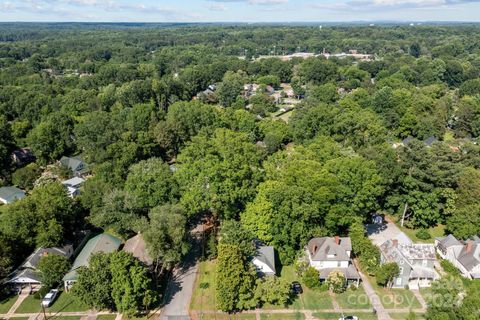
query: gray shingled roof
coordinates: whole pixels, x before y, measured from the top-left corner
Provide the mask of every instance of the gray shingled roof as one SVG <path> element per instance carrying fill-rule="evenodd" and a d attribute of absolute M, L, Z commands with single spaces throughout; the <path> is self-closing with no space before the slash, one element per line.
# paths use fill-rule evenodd
<path fill-rule="evenodd" d="M 274 247 L 270 246 L 261 245 L 257 247 L 257 251 L 255 256 L 253 257 L 260 261 L 264 263 L 268 266 L 271 267 L 269 268 L 275 272 L 276 272 L 275 265 L 275 254 Z"/>
<path fill-rule="evenodd" d="M 342 272 L 347 280 L 358 279 L 360 279 L 360 276 L 358 272 L 353 264 L 350 264 L 348 268 L 326 268 L 320 269 L 319 273 L 320 279 L 327 279 L 329 275 L 332 271 L 338 271 Z"/>
<path fill-rule="evenodd" d="M 19 200 L 25 197 L 25 192 L 15 187 L 1 187 L 0 190 L 0 199 L 3 199 L 7 204 L 12 202 L 16 200 Z"/>
<path fill-rule="evenodd" d="M 455 238 L 452 234 L 449 234 L 449 235 L 445 237 L 441 237 L 437 238 L 437 239 L 442 247 L 446 249 L 452 246 L 459 245 L 463 245 L 460 241 Z"/>
<path fill-rule="evenodd" d="M 480 244 L 479 244 L 472 240 L 468 240 L 465 245 L 462 249 L 457 259 L 469 272 L 471 270 L 475 267 L 480 264 Z M 467 252 L 468 243 L 469 245 L 470 243 L 471 247 L 471 248 L 469 252 Z"/>
<path fill-rule="evenodd" d="M 146 247 L 146 244 L 141 234 L 137 234 L 137 235 L 127 240 L 123 248 L 123 251 L 130 253 L 135 257 L 144 263 L 149 266 L 153 264 L 153 260 L 149 254 Z"/>
<path fill-rule="evenodd" d="M 423 141 L 426 146 L 430 146 L 434 143 L 438 141 L 437 137 L 431 136 L 429 137 Z"/>
<path fill-rule="evenodd" d="M 325 237 L 319 238 L 314 238 L 309 241 L 307 247 L 311 256 L 313 261 L 328 261 L 349 260 L 350 258 L 347 252 L 352 250 L 350 237 L 343 237 L 339 238 L 339 244 L 335 243 L 335 238 Z"/>
<path fill-rule="evenodd" d="M 67 157 L 63 156 L 60 160 L 60 162 L 63 166 L 68 168 L 74 172 L 80 171 L 84 169 L 81 166 L 85 167 L 85 164 L 80 157 Z"/>

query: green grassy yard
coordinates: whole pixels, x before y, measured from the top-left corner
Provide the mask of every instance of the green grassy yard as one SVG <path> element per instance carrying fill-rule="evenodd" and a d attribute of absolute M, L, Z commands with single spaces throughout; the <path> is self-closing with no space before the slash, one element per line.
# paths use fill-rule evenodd
<path fill-rule="evenodd" d="M 88 310 L 88 307 L 84 306 L 72 293 L 62 292 L 55 302 L 54 303 L 48 310 L 51 312 L 69 312 L 84 311 Z"/>
<path fill-rule="evenodd" d="M 39 299 L 34 298 L 34 295 L 29 295 L 16 310 L 16 313 L 37 313 L 41 311 L 41 300 Z"/>
<path fill-rule="evenodd" d="M 341 308 L 350 309 L 368 309 L 372 307 L 370 303 L 369 299 L 361 285 L 358 289 L 354 290 L 349 289 L 343 293 L 335 295 L 337 302 Z"/>
<path fill-rule="evenodd" d="M 79 320 L 82 318 L 79 316 L 50 316 L 52 317 L 48 317 L 48 319 L 61 320 Z"/>
<path fill-rule="evenodd" d="M 114 314 L 110 315 L 98 315 L 96 319 L 99 320 L 114 320 L 116 317 L 116 315 L 112 315 Z"/>
<path fill-rule="evenodd" d="M 296 312 L 298 313 L 280 314 L 261 314 L 260 317 L 261 320 L 300 320 L 305 319 L 305 317 L 303 313 L 302 313 Z"/>
<path fill-rule="evenodd" d="M 434 239 L 437 237 L 441 237 L 444 236 L 445 232 L 445 225 L 437 225 L 437 226 L 426 229 L 429 233 L 431 236 L 431 238 L 427 240 L 424 240 L 417 238 L 415 234 L 421 229 L 411 229 L 404 227 L 401 226 L 398 217 L 389 215 L 390 219 L 395 222 L 395 223 L 401 231 L 405 233 L 414 243 L 434 243 Z"/>
<path fill-rule="evenodd" d="M 18 298 L 18 295 L 11 295 L 13 296 L 8 296 L 1 299 L 0 302 L 0 313 L 2 313 L 3 314 L 8 312 Z"/>
<path fill-rule="evenodd" d="M 342 317 L 342 313 L 313 313 L 313 315 L 316 319 L 321 320 L 337 320 Z M 361 320 L 378 320 L 377 316 L 372 313 L 368 312 L 370 313 L 363 313 L 345 314 L 345 316 L 352 315 L 356 316 Z"/>
<path fill-rule="evenodd" d="M 404 320 L 408 318 L 409 313 L 391 313 L 389 314 L 391 318 L 391 319 L 398 320 Z M 416 319 L 419 320 L 423 320 L 425 319 L 423 314 L 420 314 L 416 313 Z"/>
<path fill-rule="evenodd" d="M 199 314 L 199 319 L 204 320 L 255 320 L 256 316 L 253 314 L 240 314 L 232 315 L 220 313 L 216 313 L 218 314 L 205 314 L 201 316 Z"/>
<path fill-rule="evenodd" d="M 196 281 L 195 282 L 193 294 L 191 302 L 190 309 L 199 311 L 204 310 L 216 310 L 215 305 L 215 273 L 216 261 L 204 261 L 200 262 Z"/>

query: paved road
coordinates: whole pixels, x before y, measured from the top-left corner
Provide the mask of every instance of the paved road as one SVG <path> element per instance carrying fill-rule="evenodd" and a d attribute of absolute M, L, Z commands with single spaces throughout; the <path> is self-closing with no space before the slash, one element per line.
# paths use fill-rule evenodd
<path fill-rule="evenodd" d="M 169 283 L 166 294 L 166 305 L 163 307 L 160 318 L 162 320 L 189 320 L 189 307 L 192 296 L 195 281 L 198 268 L 198 259 L 201 253 L 201 226 L 197 226 L 191 233 L 194 240 L 190 251 L 185 258 L 181 266 L 175 270 Z"/>

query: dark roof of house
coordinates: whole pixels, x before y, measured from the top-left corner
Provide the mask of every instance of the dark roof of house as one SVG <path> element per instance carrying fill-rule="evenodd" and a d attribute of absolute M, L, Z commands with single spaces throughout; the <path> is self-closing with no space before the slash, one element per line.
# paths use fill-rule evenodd
<path fill-rule="evenodd" d="M 73 245 L 66 245 L 63 247 L 43 248 L 39 248 L 28 257 L 22 264 L 19 268 L 9 275 L 7 282 L 14 283 L 25 283 L 20 278 L 28 278 L 36 282 L 40 283 L 40 279 L 36 271 L 37 270 L 40 259 L 44 256 L 53 254 L 70 258 L 73 253 Z"/>
<path fill-rule="evenodd" d="M 342 237 L 338 238 L 339 242 L 338 245 L 335 241 L 335 238 L 326 237 L 314 238 L 309 241 L 307 247 L 311 256 L 313 261 L 340 261 L 348 260 L 351 258 L 347 252 L 352 250 L 351 242 L 350 238 L 346 237 Z"/>
<path fill-rule="evenodd" d="M 15 150 L 12 153 L 12 158 L 18 163 L 24 163 L 32 161 L 36 160 L 35 159 L 35 157 L 32 151 L 28 148 L 23 148 Z"/>
<path fill-rule="evenodd" d="M 4 200 L 6 203 L 10 203 L 16 200 L 17 200 L 21 199 L 25 197 L 25 192 L 15 187 L 1 187 L 0 190 L 0 198 Z"/>
<path fill-rule="evenodd" d="M 457 259 L 468 271 L 472 270 L 475 267 L 480 264 L 480 243 L 474 240 L 467 240 L 465 245 L 460 252 Z M 469 245 L 470 247 L 470 251 L 468 251 Z"/>
<path fill-rule="evenodd" d="M 71 271 L 64 276 L 63 280 L 76 280 L 77 276 L 77 269 L 83 266 L 88 266 L 89 258 L 94 254 L 100 252 L 109 253 L 117 251 L 123 241 L 111 235 L 105 233 L 96 236 L 91 239 L 86 243 L 84 247 L 75 260 L 71 269 Z"/>
<path fill-rule="evenodd" d="M 354 279 L 359 279 L 361 278 L 358 272 L 353 264 L 351 264 L 346 268 L 324 268 L 320 269 L 319 273 L 320 279 L 327 279 L 329 275 L 332 271 L 338 271 L 342 272 L 347 280 Z"/>
<path fill-rule="evenodd" d="M 130 253 L 135 257 L 144 263 L 149 266 L 153 264 L 153 260 L 149 254 L 147 250 L 146 244 L 141 234 L 137 234 L 137 235 L 127 240 L 123 248 L 123 251 Z"/>
<path fill-rule="evenodd" d="M 447 235 L 449 236 L 436 238 L 439 242 L 439 245 L 446 249 L 446 248 L 457 245 L 463 245 L 462 242 L 461 242 L 455 238 L 456 237 L 451 234 Z"/>
<path fill-rule="evenodd" d="M 274 247 L 270 246 L 261 245 L 257 247 L 257 251 L 255 256 L 253 257 L 256 259 L 266 264 L 272 270 L 276 273 L 275 262 L 275 256 Z"/>
<path fill-rule="evenodd" d="M 423 141 L 426 146 L 430 146 L 434 143 L 438 141 L 437 137 L 431 136 L 429 137 Z"/>
<path fill-rule="evenodd" d="M 60 163 L 65 167 L 66 167 L 75 172 L 76 171 L 80 171 L 85 168 L 81 167 L 86 165 L 85 164 L 82 159 L 78 156 L 74 157 L 68 157 L 64 156 L 60 159 Z"/>
<path fill-rule="evenodd" d="M 405 146 L 406 145 L 414 139 L 413 137 L 409 136 L 408 137 L 403 140 L 402 139 L 402 144 Z"/>

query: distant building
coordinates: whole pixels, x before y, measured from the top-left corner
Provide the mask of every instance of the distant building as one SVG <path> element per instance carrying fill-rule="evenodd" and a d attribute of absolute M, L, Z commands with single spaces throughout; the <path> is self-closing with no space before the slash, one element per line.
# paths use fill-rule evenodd
<path fill-rule="evenodd" d="M 1 187 L 0 190 L 0 203 L 7 204 L 13 203 L 14 201 L 23 199 L 25 196 L 25 192 L 15 187 Z"/>
<path fill-rule="evenodd" d="M 351 254 L 352 250 L 351 239 L 348 237 L 329 237 L 313 238 L 308 242 L 306 250 L 310 265 L 319 271 L 320 280 L 325 282 L 332 271 L 339 271 L 343 273 L 348 283 L 353 283 L 358 286 L 360 280 L 360 276 L 357 270 L 351 261 Z"/>
<path fill-rule="evenodd" d="M 26 287 L 30 287 L 30 291 L 37 291 L 41 286 L 41 280 L 38 271 L 38 265 L 42 257 L 49 255 L 57 255 L 62 256 L 68 259 L 73 255 L 73 245 L 67 245 L 63 247 L 43 248 L 39 248 L 34 252 L 11 274 L 7 278 L 5 283 L 14 287 L 19 291 Z"/>
<path fill-rule="evenodd" d="M 273 246 L 258 245 L 257 248 L 256 254 L 253 258 L 252 261 L 258 273 L 264 275 L 276 275 L 275 260 L 275 250 Z"/>
<path fill-rule="evenodd" d="M 66 168 L 70 169 L 75 176 L 79 176 L 79 177 L 83 176 L 88 173 L 88 167 L 86 163 L 78 156 L 74 157 L 69 157 L 63 156 L 60 160 L 61 165 Z"/>
<path fill-rule="evenodd" d="M 81 251 L 76 258 L 70 271 L 63 278 L 65 290 L 68 291 L 74 284 L 78 280 L 78 275 L 77 270 L 81 267 L 88 266 L 90 257 L 94 254 L 99 252 L 110 253 L 117 251 L 122 243 L 123 241 L 111 235 L 103 233 L 105 234 L 100 234 L 94 237 L 87 242 Z"/>
<path fill-rule="evenodd" d="M 83 184 L 86 180 L 80 177 L 73 177 L 73 178 L 63 181 L 62 183 L 67 189 L 69 196 L 73 198 L 74 197 L 79 195 L 80 193 L 80 189 Z"/>
<path fill-rule="evenodd" d="M 417 289 L 420 287 L 429 287 L 432 281 L 440 277 L 434 269 L 434 263 L 436 259 L 435 249 L 433 244 L 424 244 L 402 243 L 397 239 L 385 241 L 380 247 L 381 255 L 381 263 L 393 262 L 397 263 L 400 269 L 400 273 L 394 280 L 393 287 L 402 288 L 408 285 L 409 289 Z"/>
<path fill-rule="evenodd" d="M 458 240 L 451 234 L 445 237 L 440 237 L 435 239 L 435 246 L 439 255 L 444 259 L 449 261 L 461 272 L 462 276 L 472 279 L 480 279 L 480 239 L 477 235 L 472 239 L 465 241 Z"/>
<path fill-rule="evenodd" d="M 14 164 L 19 167 L 24 166 L 30 163 L 35 161 L 36 159 L 31 149 L 27 148 L 22 148 L 16 150 L 12 152 L 11 157 Z"/>

